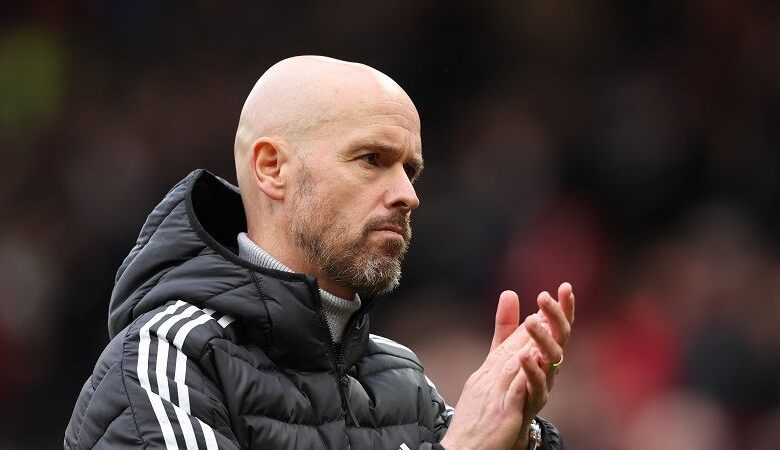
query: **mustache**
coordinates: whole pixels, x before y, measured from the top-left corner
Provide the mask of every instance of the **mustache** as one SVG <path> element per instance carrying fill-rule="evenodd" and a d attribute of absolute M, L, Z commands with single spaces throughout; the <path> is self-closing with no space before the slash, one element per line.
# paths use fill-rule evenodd
<path fill-rule="evenodd" d="M 369 220 L 365 227 L 364 235 L 368 235 L 370 232 L 380 230 L 390 226 L 400 229 L 402 235 L 405 241 L 409 241 L 411 238 L 411 220 L 409 215 L 401 212 L 393 213 L 386 216 L 376 217 Z"/>

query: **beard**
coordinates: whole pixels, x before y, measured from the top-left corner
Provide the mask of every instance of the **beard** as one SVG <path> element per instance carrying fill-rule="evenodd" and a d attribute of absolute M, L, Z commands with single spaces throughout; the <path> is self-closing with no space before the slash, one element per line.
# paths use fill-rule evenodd
<path fill-rule="evenodd" d="M 402 262 L 407 252 L 411 235 L 410 219 L 408 214 L 398 212 L 372 218 L 363 227 L 357 235 L 345 224 L 338 222 L 339 212 L 333 210 L 325 199 L 317 195 L 313 185 L 304 173 L 296 196 L 294 208 L 295 216 L 290 223 L 295 245 L 303 251 L 307 259 L 326 276 L 336 283 L 350 288 L 362 296 L 385 294 L 396 288 L 400 282 Z M 402 239 L 395 238 L 389 239 L 383 236 L 379 242 L 372 242 L 371 234 L 388 225 L 392 225 L 402 229 Z"/>

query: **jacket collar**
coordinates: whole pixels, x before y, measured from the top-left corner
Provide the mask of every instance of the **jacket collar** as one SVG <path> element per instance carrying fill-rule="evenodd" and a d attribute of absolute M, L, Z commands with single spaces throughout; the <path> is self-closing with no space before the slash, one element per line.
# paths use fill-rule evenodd
<path fill-rule="evenodd" d="M 238 319 L 245 329 L 247 339 L 264 349 L 269 357 L 280 366 L 298 370 L 334 370 L 340 365 L 349 367 L 365 354 L 368 343 L 368 313 L 375 299 L 365 299 L 360 310 L 356 312 L 346 330 L 340 348 L 334 345 L 322 312 L 318 286 L 315 277 L 259 267 L 237 256 L 236 234 L 247 229 L 239 189 L 205 170 L 196 170 L 176 185 L 152 212 L 143 227 L 136 244 L 119 269 L 110 305 L 109 326 L 112 337 L 140 315 L 174 299 L 182 299 L 202 308 L 210 308 Z"/>

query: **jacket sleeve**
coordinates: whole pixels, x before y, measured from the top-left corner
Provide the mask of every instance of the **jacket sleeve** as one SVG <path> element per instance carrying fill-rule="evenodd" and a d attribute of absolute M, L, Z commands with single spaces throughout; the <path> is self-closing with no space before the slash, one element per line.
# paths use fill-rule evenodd
<path fill-rule="evenodd" d="M 557 428 L 551 423 L 537 416 L 536 419 L 539 423 L 542 429 L 542 443 L 541 450 L 565 450 L 565 446 L 561 436 Z"/>
<path fill-rule="evenodd" d="M 105 448 L 116 449 L 132 448 L 169 449 L 230 449 L 239 447 L 239 443 L 230 426 L 229 414 L 218 386 L 207 376 L 209 364 L 207 348 L 211 340 L 223 338 L 229 319 L 212 317 L 213 311 L 201 309 L 181 301 L 173 302 L 141 316 L 116 336 L 108 345 L 99 359 L 92 375 L 83 386 L 65 433 L 64 448 L 69 449 Z"/>
<path fill-rule="evenodd" d="M 439 443 L 444 436 L 450 424 L 454 409 L 446 403 L 444 399 L 438 392 L 432 381 L 426 375 L 425 377 L 433 406 L 435 416 L 433 429 L 434 435 L 434 443 L 424 443 L 419 446 L 418 450 L 443 450 L 443 448 Z"/>

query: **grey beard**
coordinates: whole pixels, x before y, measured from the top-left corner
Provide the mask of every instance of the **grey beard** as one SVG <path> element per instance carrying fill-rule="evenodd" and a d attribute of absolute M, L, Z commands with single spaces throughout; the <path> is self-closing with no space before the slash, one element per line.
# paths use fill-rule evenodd
<path fill-rule="evenodd" d="M 368 223 L 358 239 L 348 242 L 342 241 L 350 234 L 343 227 L 327 226 L 318 231 L 307 218 L 316 214 L 311 199 L 316 193 L 305 160 L 302 160 L 300 185 L 294 201 L 298 214 L 291 223 L 291 229 L 295 243 L 305 254 L 308 259 L 335 283 L 348 287 L 362 296 L 384 294 L 390 292 L 399 285 L 401 274 L 401 264 L 405 256 L 411 236 L 410 220 L 408 215 L 396 214 L 392 217 L 376 218 Z M 402 242 L 396 240 L 388 241 L 380 250 L 380 255 L 371 255 L 372 249 L 368 244 L 369 234 L 377 227 L 387 223 L 391 223 L 403 228 L 406 236 Z"/>
<path fill-rule="evenodd" d="M 345 246 L 333 245 L 336 236 L 341 237 L 347 235 L 341 230 L 330 228 L 319 233 L 313 233 L 310 227 L 301 220 L 296 220 L 293 226 L 293 233 L 296 245 L 303 250 L 309 260 L 334 282 L 353 289 L 361 296 L 383 294 L 390 292 L 399 285 L 401 274 L 401 264 L 408 247 L 407 242 L 389 241 L 380 250 L 381 254 L 373 254 L 372 249 L 366 245 L 370 230 L 362 233 L 360 239 L 350 242 Z"/>

